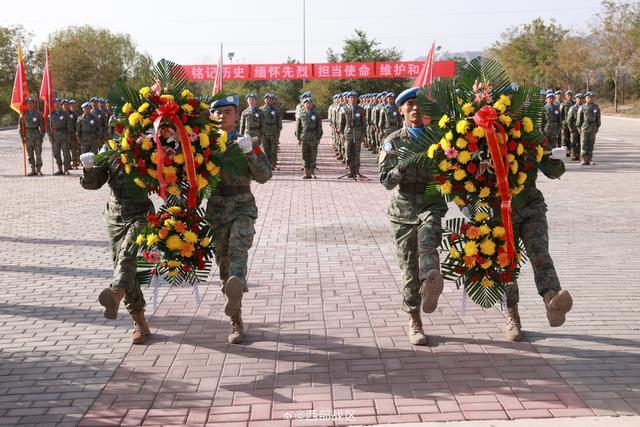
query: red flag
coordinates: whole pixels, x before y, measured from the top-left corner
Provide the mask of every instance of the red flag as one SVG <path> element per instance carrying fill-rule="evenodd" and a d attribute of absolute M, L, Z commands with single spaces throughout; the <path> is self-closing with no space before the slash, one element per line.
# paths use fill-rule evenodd
<path fill-rule="evenodd" d="M 220 53 L 217 69 L 215 77 L 212 91 L 212 95 L 214 96 L 223 89 L 223 70 L 222 43 Z"/>
<path fill-rule="evenodd" d="M 12 95 L 10 103 L 10 107 L 19 114 L 23 112 L 25 99 L 29 96 L 28 92 L 27 83 L 21 48 L 18 46 L 17 52 L 18 60 Z"/>
<path fill-rule="evenodd" d="M 48 118 L 50 107 L 51 101 L 53 97 L 53 82 L 51 77 L 50 66 L 50 59 L 48 49 L 45 50 L 46 55 L 46 59 L 43 73 L 43 77 L 40 92 L 40 98 L 43 100 L 44 106 L 43 116 L 44 115 L 45 128 L 47 128 Z"/>
<path fill-rule="evenodd" d="M 435 52 L 435 39 L 426 57 L 425 62 L 420 72 L 414 81 L 412 87 L 423 87 L 429 84 L 433 81 L 433 67 Z"/>

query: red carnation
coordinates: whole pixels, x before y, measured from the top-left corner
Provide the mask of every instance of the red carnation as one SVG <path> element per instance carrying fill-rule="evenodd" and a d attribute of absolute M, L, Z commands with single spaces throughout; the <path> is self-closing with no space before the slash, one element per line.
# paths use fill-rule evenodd
<path fill-rule="evenodd" d="M 209 146 L 203 153 L 204 157 L 207 158 L 210 156 L 211 152 L 211 148 Z"/>
<path fill-rule="evenodd" d="M 123 132 L 123 126 L 122 124 L 118 122 L 115 127 L 116 133 L 120 134 L 120 136 Z"/>
<path fill-rule="evenodd" d="M 167 155 L 164 160 L 165 166 L 169 166 L 173 164 L 173 160 L 169 157 Z"/>
<path fill-rule="evenodd" d="M 455 233 L 451 233 L 449 237 L 450 242 L 454 242 L 460 237 Z"/>
<path fill-rule="evenodd" d="M 521 121 L 516 121 L 514 125 L 514 127 L 516 130 L 520 130 L 521 128 Z"/>
<path fill-rule="evenodd" d="M 476 144 L 478 140 L 478 138 L 474 136 L 472 132 L 468 132 L 465 134 L 465 138 L 469 143 L 473 143 Z"/>
<path fill-rule="evenodd" d="M 182 116 L 181 119 L 182 123 L 185 124 L 188 122 L 188 117 L 186 114 Z"/>
<path fill-rule="evenodd" d="M 469 152 L 473 152 L 477 151 L 478 147 L 476 142 L 470 142 L 468 146 L 468 150 Z"/>
<path fill-rule="evenodd" d="M 458 274 L 461 274 L 465 272 L 466 271 L 464 267 L 457 267 L 453 270 Z"/>
<path fill-rule="evenodd" d="M 472 174 L 476 173 L 477 169 L 477 165 L 474 163 L 468 163 L 466 167 L 467 172 L 471 174 Z"/>
<path fill-rule="evenodd" d="M 199 134 L 200 132 L 200 127 L 198 126 L 194 126 L 192 129 L 195 134 Z"/>
<path fill-rule="evenodd" d="M 501 282 L 506 283 L 508 283 L 512 281 L 513 276 L 511 272 L 505 271 L 500 274 L 500 278 Z"/>
<path fill-rule="evenodd" d="M 533 166 L 530 162 L 526 162 L 524 166 L 524 170 L 527 171 L 533 167 Z"/>
<path fill-rule="evenodd" d="M 183 265 L 181 268 L 182 270 L 186 272 L 191 270 L 191 266 L 187 265 Z"/>
<path fill-rule="evenodd" d="M 508 142 L 508 150 L 511 151 L 516 151 L 517 147 L 517 145 L 515 141 L 512 140 Z"/>
<path fill-rule="evenodd" d="M 194 98 L 187 101 L 187 103 L 195 109 L 195 108 L 199 106 L 199 101 L 196 99 Z M 198 133 L 197 131 L 196 133 Z"/>
<path fill-rule="evenodd" d="M 483 175 L 479 175 L 481 176 L 476 177 L 477 181 L 482 182 L 485 180 L 485 176 Z"/>

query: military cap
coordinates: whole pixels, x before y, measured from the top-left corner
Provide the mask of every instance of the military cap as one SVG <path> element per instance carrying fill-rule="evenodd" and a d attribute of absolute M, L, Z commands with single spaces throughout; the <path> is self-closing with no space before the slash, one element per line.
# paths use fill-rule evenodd
<path fill-rule="evenodd" d="M 346 91 L 342 93 L 341 96 L 341 97 L 345 97 L 349 95 L 347 94 L 350 93 Z"/>
<path fill-rule="evenodd" d="M 332 97 L 333 100 L 337 99 L 339 96 L 336 94 L 335 93 Z"/>
<path fill-rule="evenodd" d="M 67 104 L 70 102 L 66 99 L 63 99 L 61 103 L 63 104 L 61 105 Z"/>
<path fill-rule="evenodd" d="M 584 98 L 584 94 L 580 92 L 576 94 L 575 97 L 578 98 Z"/>
<path fill-rule="evenodd" d="M 395 102 L 396 104 L 401 106 L 402 104 L 408 100 L 417 98 L 417 93 L 419 89 L 420 88 L 414 87 L 416 88 L 410 88 L 403 91 L 396 97 Z"/>
<path fill-rule="evenodd" d="M 35 100 L 33 98 L 29 97 L 24 100 L 27 102 L 35 102 Z"/>
<path fill-rule="evenodd" d="M 386 95 L 386 97 L 390 97 L 395 98 L 396 96 L 394 92 L 387 92 Z"/>
<path fill-rule="evenodd" d="M 304 97 L 302 101 L 303 103 L 312 102 L 312 98 L 310 97 Z"/>
<path fill-rule="evenodd" d="M 98 102 L 98 98 L 94 96 L 94 97 L 91 98 L 89 102 Z"/>
<path fill-rule="evenodd" d="M 68 101 L 70 102 L 68 103 L 72 104 L 76 104 L 77 102 L 73 99 L 72 99 Z"/>
<path fill-rule="evenodd" d="M 91 107 L 90 102 L 84 102 L 81 107 L 84 109 L 85 108 L 89 108 Z"/>
<path fill-rule="evenodd" d="M 554 90 L 552 89 L 547 89 L 547 91 L 545 92 L 547 95 L 552 94 L 552 95 L 554 94 Z"/>
<path fill-rule="evenodd" d="M 589 91 L 584 94 L 585 97 L 592 96 L 592 97 L 595 96 L 595 93 L 591 91 Z"/>
<path fill-rule="evenodd" d="M 540 96 L 545 96 L 545 92 L 546 93 L 544 89 L 541 89 L 540 92 Z"/>
<path fill-rule="evenodd" d="M 61 102 L 60 98 L 56 97 L 55 96 L 52 100 L 52 102 Z"/>
<path fill-rule="evenodd" d="M 569 89 L 569 90 L 566 91 L 567 96 L 568 95 L 572 95 L 573 93 L 573 91 Z"/>
<path fill-rule="evenodd" d="M 560 90 L 556 90 L 555 93 L 555 95 L 561 95 L 564 93 Z"/>
<path fill-rule="evenodd" d="M 210 106 L 210 110 L 213 110 L 221 107 L 233 105 L 233 106 L 238 107 L 239 105 L 239 99 L 238 97 L 234 95 L 230 95 L 223 98 L 218 99 L 211 104 Z"/>
<path fill-rule="evenodd" d="M 547 93 L 546 96 L 546 98 L 554 98 L 555 96 L 555 94 L 553 93 Z"/>
<path fill-rule="evenodd" d="M 519 86 L 517 83 L 513 82 L 512 82 L 503 89 L 501 93 L 504 94 L 509 94 L 517 92 L 519 88 Z M 541 90 L 541 95 L 544 95 L 544 92 L 543 94 Z"/>
<path fill-rule="evenodd" d="M 271 94 L 270 93 L 266 93 L 263 98 L 263 99 L 267 99 L 271 97 Z"/>
<path fill-rule="evenodd" d="M 246 95 L 246 99 L 253 98 L 257 98 L 257 95 L 254 93 L 250 93 Z"/>
<path fill-rule="evenodd" d="M 358 96 L 357 92 L 353 91 L 349 92 L 347 96 L 350 97 L 358 97 Z"/>

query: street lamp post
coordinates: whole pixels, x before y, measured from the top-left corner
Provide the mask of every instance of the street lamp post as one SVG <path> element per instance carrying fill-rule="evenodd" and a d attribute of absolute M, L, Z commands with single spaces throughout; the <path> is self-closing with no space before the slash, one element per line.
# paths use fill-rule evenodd
<path fill-rule="evenodd" d="M 303 48 L 303 64 L 306 64 L 306 0 L 301 0 L 303 1 L 302 14 L 303 14 L 302 19 L 302 23 Z M 306 83 L 306 81 L 304 78 L 303 81 L 303 87 Z"/>

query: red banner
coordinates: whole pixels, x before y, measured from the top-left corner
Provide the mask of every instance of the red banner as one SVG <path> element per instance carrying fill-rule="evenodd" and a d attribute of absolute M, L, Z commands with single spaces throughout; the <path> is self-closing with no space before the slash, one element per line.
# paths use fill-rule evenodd
<path fill-rule="evenodd" d="M 223 65 L 223 80 L 282 80 L 371 78 L 406 78 L 417 77 L 425 61 L 413 61 L 409 62 L 373 62 L 339 63 L 293 64 L 233 64 Z M 183 65 L 185 70 L 191 81 L 214 81 L 218 65 Z M 434 64 L 433 77 L 453 77 L 455 73 L 455 61 L 438 61 Z"/>

